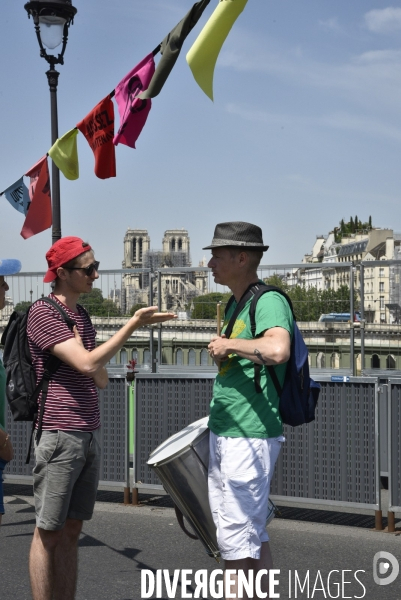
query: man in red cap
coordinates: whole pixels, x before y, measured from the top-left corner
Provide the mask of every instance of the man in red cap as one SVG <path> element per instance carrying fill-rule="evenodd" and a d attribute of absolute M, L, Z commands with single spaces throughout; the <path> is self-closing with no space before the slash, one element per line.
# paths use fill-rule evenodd
<path fill-rule="evenodd" d="M 173 313 L 156 313 L 157 307 L 142 308 L 109 340 L 96 347 L 95 342 L 96 333 L 86 310 L 76 302 L 80 294 L 90 292 L 98 275 L 99 262 L 95 261 L 92 246 L 77 237 L 66 237 L 57 241 L 46 254 L 48 268 L 44 282 L 54 282 L 54 291 L 50 295 L 76 324 L 71 331 L 56 308 L 40 300 L 33 305 L 29 314 L 27 329 L 29 345 L 38 382 L 42 377 L 46 360 L 52 354 L 63 362 L 50 380 L 43 418 L 41 437 L 35 440 L 36 463 L 33 471 L 36 518 L 36 525 L 31 548 L 29 565 L 32 590 L 34 600 L 49 600 L 53 598 L 74 599 L 77 576 L 77 545 L 83 522 L 92 517 L 99 476 L 100 455 L 99 436 L 100 418 L 97 389 L 107 386 L 108 378 L 105 366 L 137 328 L 175 318 Z"/>

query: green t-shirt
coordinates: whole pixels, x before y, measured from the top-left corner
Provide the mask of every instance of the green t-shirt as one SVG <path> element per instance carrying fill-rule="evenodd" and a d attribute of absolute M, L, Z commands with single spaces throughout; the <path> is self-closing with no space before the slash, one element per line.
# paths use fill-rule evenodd
<path fill-rule="evenodd" d="M 0 425 L 4 430 L 5 424 L 5 397 L 6 377 L 5 370 L 2 362 L 0 358 Z"/>
<path fill-rule="evenodd" d="M 282 421 L 278 410 L 279 398 L 272 381 L 266 369 L 262 365 L 261 372 L 261 393 L 256 393 L 254 381 L 254 362 L 233 354 L 226 360 L 222 362 L 214 384 L 213 397 L 210 407 L 209 428 L 217 435 L 232 437 L 265 438 L 270 437 L 276 437 L 282 434 Z M 255 319 L 256 323 L 256 338 L 272 327 L 281 327 L 287 330 L 292 337 L 293 331 L 293 316 L 290 308 L 284 297 L 276 292 L 267 292 L 257 302 Z M 231 338 L 252 339 L 249 314 L 251 298 L 238 315 L 232 330 Z M 281 385 L 283 384 L 287 363 L 274 367 Z M 233 302 L 226 317 L 222 330 L 223 334 L 237 303 Z"/>

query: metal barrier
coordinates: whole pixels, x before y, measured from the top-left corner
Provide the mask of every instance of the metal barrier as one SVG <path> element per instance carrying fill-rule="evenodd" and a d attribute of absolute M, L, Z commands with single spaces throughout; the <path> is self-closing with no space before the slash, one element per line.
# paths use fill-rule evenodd
<path fill-rule="evenodd" d="M 380 511 L 380 476 L 378 398 L 378 378 L 345 377 L 343 382 L 332 382 L 330 376 L 318 379 L 322 386 L 315 422 L 295 429 L 285 426 L 284 431 L 287 441 L 283 448 L 272 484 L 272 492 L 277 499 L 290 498 L 310 503 L 328 503 L 343 506 L 356 506 Z M 208 406 L 212 396 L 213 374 L 205 373 L 200 376 L 195 374 L 180 374 L 166 376 L 162 374 L 138 375 L 136 382 L 136 418 L 134 488 L 151 491 L 162 490 L 156 476 L 146 465 L 149 454 L 164 440 L 190 423 L 208 414 Z"/>
<path fill-rule="evenodd" d="M 212 394 L 215 373 L 185 373 L 165 375 L 161 373 L 152 375 L 141 374 L 137 375 L 135 386 L 135 438 L 133 488 L 150 491 L 163 490 L 156 475 L 146 464 L 151 451 L 169 437 L 187 425 L 207 415 Z"/>
<path fill-rule="evenodd" d="M 128 387 L 125 377 L 116 375 L 109 380 L 109 384 L 105 390 L 99 390 L 99 401 L 102 427 L 101 432 L 102 459 L 100 473 L 100 483 L 103 487 L 124 488 L 129 488 L 128 429 Z M 12 440 L 14 449 L 14 459 L 8 464 L 4 473 L 4 480 L 10 482 L 21 482 L 32 483 L 32 469 L 34 465 L 34 458 L 32 453 L 30 465 L 25 465 L 32 423 L 14 422 L 10 411 L 8 408 L 6 426 Z"/>
<path fill-rule="evenodd" d="M 395 532 L 395 524 L 394 511 L 401 511 L 401 379 L 388 379 L 388 461 L 389 483 L 388 532 Z"/>
<path fill-rule="evenodd" d="M 310 353 L 310 366 L 324 371 L 329 368 L 341 371 L 348 369 L 352 375 L 377 376 L 384 369 L 393 377 L 401 374 L 401 328 L 398 304 L 399 287 L 397 283 L 401 269 L 401 261 L 368 261 L 361 264 L 356 273 L 352 262 L 268 265 L 260 265 L 258 272 L 260 278 L 274 281 L 288 287 L 301 330 Z M 129 269 L 101 270 L 92 291 L 80 300 L 88 310 L 98 333 L 97 343 L 105 342 L 126 323 L 132 310 L 142 304 L 158 304 L 164 311 L 167 307 L 176 309 L 180 318 L 154 328 L 145 327 L 135 331 L 110 362 L 126 364 L 134 358 L 139 364 L 147 365 L 153 373 L 162 365 L 187 366 L 212 366 L 212 361 L 207 352 L 207 345 L 216 331 L 216 296 L 212 294 L 218 291 L 224 304 L 230 294 L 229 289 L 213 282 L 210 270 L 204 267 L 157 268 L 154 273 L 148 269 Z M 6 307 L 0 311 L 0 334 L 4 329 L 15 306 L 26 308 L 34 301 L 51 291 L 51 285 L 43 283 L 43 272 L 30 272 L 6 277 L 9 288 Z M 361 310 L 362 320 L 358 322 L 322 322 L 318 320 L 322 313 L 343 312 L 354 314 L 354 307 Z M 360 301 L 355 305 L 353 290 L 355 276 L 355 288 L 360 290 Z M 337 288 L 344 286 L 342 297 L 335 296 Z M 388 290 L 391 282 L 391 292 L 380 292 L 381 288 Z M 373 280 L 376 286 L 378 293 L 372 290 Z M 199 285 L 194 287 L 195 279 Z"/>
<path fill-rule="evenodd" d="M 314 422 L 297 428 L 284 427 L 286 442 L 279 457 L 271 487 L 272 499 L 282 499 L 290 497 L 303 502 L 369 508 L 378 511 L 380 507 L 379 430 L 378 421 L 378 379 L 350 377 L 344 383 L 334 382 L 329 378 L 320 378 L 321 392 Z"/>

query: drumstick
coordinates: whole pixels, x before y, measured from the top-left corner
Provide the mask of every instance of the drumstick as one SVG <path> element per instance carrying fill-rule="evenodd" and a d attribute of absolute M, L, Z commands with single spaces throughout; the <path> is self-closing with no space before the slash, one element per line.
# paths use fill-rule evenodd
<path fill-rule="evenodd" d="M 218 302 L 217 305 L 217 334 L 220 338 L 221 334 L 221 302 Z M 215 359 L 215 362 L 218 368 L 218 371 L 220 368 L 220 361 Z"/>
<path fill-rule="evenodd" d="M 217 303 L 217 335 L 220 336 L 221 336 L 221 301 Z"/>

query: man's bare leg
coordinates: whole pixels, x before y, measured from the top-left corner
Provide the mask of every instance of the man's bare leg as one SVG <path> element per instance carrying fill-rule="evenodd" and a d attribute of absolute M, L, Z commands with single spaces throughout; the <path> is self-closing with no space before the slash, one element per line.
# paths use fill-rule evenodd
<path fill-rule="evenodd" d="M 55 549 L 62 535 L 62 531 L 48 531 L 41 528 L 35 528 L 29 558 L 29 568 L 30 578 L 33 600 L 52 600 L 54 583 L 54 561 Z"/>
<path fill-rule="evenodd" d="M 83 522 L 81 520 L 67 519 L 60 541 L 56 548 L 54 563 L 54 571 L 55 575 L 54 582 L 54 596 L 55 600 L 73 600 L 75 596 L 77 580 L 78 566 L 78 542 L 82 527 Z"/>
<path fill-rule="evenodd" d="M 272 555 L 271 554 L 268 541 L 261 544 L 261 553 L 259 559 L 247 558 L 236 560 L 225 560 L 225 570 L 234 570 L 236 571 L 241 570 L 244 572 L 247 579 L 249 570 L 253 570 L 254 588 L 254 596 L 250 597 L 243 591 L 244 595 L 242 596 L 244 600 L 253 600 L 257 598 L 255 590 L 255 581 L 258 571 L 264 569 L 268 571 L 273 567 Z M 234 595 L 234 598 L 239 598 L 238 593 L 238 575 L 236 574 L 230 576 L 230 581 L 234 582 L 230 587 L 230 594 Z M 266 598 L 269 599 L 269 582 L 268 575 L 264 575 L 261 579 L 260 586 L 260 590 L 267 594 Z"/>
<path fill-rule="evenodd" d="M 36 527 L 31 547 L 29 564 L 30 576 L 33 600 L 52 600 L 53 596 L 57 600 L 73 600 L 75 594 L 77 575 L 77 546 L 80 532 L 82 528 L 82 521 L 67 519 L 65 527 L 58 531 L 48 531 Z"/>

